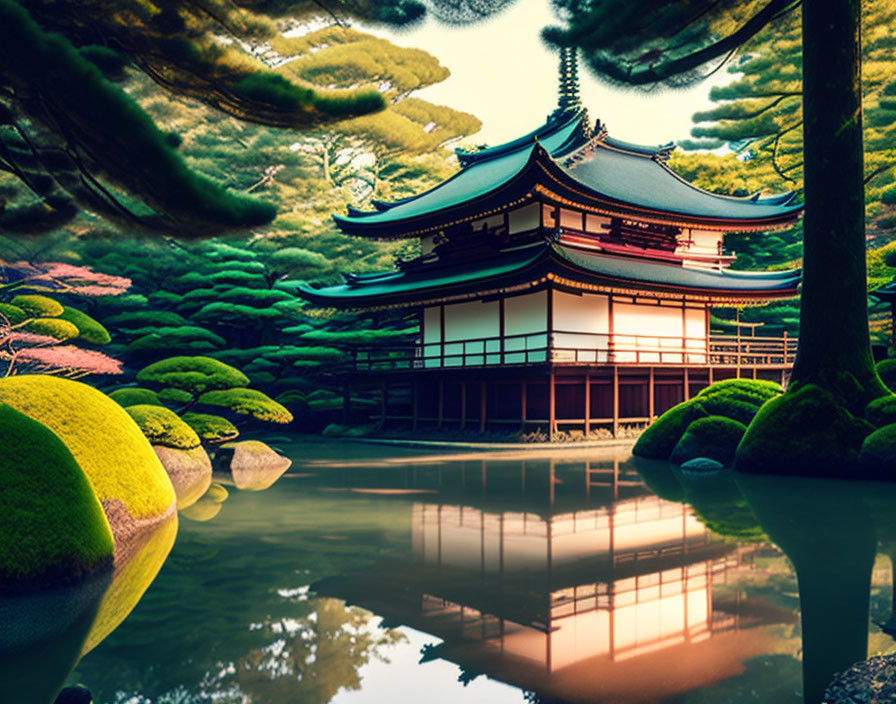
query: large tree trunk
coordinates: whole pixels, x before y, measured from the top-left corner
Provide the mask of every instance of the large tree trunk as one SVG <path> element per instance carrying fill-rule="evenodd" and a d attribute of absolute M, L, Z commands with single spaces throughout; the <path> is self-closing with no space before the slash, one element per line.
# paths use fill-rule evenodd
<path fill-rule="evenodd" d="M 860 411 L 867 401 L 886 392 L 875 371 L 870 348 L 867 311 L 864 211 L 864 172 L 861 95 L 861 0 L 804 0 L 802 7 L 803 49 L 804 176 L 805 200 L 803 280 L 799 348 L 792 376 L 793 384 L 816 383 L 842 397 L 854 411 Z"/>

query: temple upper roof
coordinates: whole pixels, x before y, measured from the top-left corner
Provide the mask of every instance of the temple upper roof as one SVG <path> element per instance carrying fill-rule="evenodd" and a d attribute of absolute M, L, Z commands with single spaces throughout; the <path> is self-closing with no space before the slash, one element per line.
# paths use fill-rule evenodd
<path fill-rule="evenodd" d="M 690 268 L 622 256 L 614 256 L 563 244 L 552 238 L 541 243 L 473 261 L 466 260 L 453 263 L 438 262 L 406 270 L 354 276 L 345 284 L 320 288 L 302 284 L 299 295 L 319 305 L 351 309 L 399 307 L 469 299 L 485 289 L 506 292 L 536 290 L 547 285 L 562 289 L 698 300 L 719 305 L 744 305 L 795 296 L 800 278 L 800 271 L 752 272 Z"/>
<path fill-rule="evenodd" d="M 348 234 L 387 237 L 418 235 L 539 200 L 599 214 L 678 226 L 731 231 L 765 230 L 790 226 L 799 216 L 803 206 L 794 204 L 792 192 L 770 197 L 734 197 L 717 195 L 696 187 L 679 176 L 665 164 L 674 144 L 651 147 L 632 144 L 611 138 L 599 123 L 593 129 L 583 108 L 554 112 L 542 126 L 522 137 L 499 146 L 477 151 L 457 151 L 461 170 L 451 178 L 422 194 L 390 203 L 376 202 L 374 211 L 366 212 L 351 209 L 348 216 L 333 216 L 338 226 Z"/>

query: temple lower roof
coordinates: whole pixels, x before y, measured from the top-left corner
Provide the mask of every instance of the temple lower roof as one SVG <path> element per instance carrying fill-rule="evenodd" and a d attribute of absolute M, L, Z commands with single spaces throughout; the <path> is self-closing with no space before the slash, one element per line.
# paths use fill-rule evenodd
<path fill-rule="evenodd" d="M 703 301 L 717 305 L 753 305 L 777 298 L 786 298 L 795 296 L 800 279 L 800 270 L 777 272 L 747 272 L 686 267 L 604 254 L 565 245 L 553 238 L 524 248 L 503 252 L 479 260 L 449 263 L 437 262 L 399 271 L 353 277 L 345 284 L 320 288 L 304 284 L 298 288 L 299 295 L 321 306 L 351 309 L 369 309 L 431 304 L 480 298 L 484 296 L 545 288 L 549 283 L 554 288 L 576 291 Z"/>
<path fill-rule="evenodd" d="M 792 204 L 793 193 L 763 198 L 757 195 L 741 198 L 713 194 L 688 183 L 665 164 L 673 144 L 650 148 L 613 139 L 600 126 L 594 135 L 583 108 L 551 116 L 543 126 L 522 138 L 479 152 L 458 152 L 462 170 L 440 185 L 417 196 L 390 203 L 376 202 L 374 211 L 366 212 L 351 209 L 349 216 L 333 216 L 338 226 L 348 234 L 388 237 L 416 235 L 534 200 L 537 193 L 542 200 L 555 200 L 588 211 L 616 217 L 641 218 L 654 222 L 731 231 L 770 229 L 791 225 L 799 216 L 803 206 Z"/>

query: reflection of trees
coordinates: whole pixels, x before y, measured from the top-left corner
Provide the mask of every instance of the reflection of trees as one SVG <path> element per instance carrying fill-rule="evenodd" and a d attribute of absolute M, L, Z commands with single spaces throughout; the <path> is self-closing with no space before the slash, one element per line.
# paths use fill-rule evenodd
<path fill-rule="evenodd" d="M 266 620 L 262 628 L 263 634 L 274 639 L 268 645 L 252 650 L 235 665 L 234 671 L 229 670 L 213 684 L 229 688 L 234 685 L 253 701 L 268 704 L 327 704 L 340 689 L 355 690 L 360 688 L 359 670 L 373 657 L 382 658 L 379 648 L 402 641 L 404 637 L 398 630 L 380 630 L 371 624 L 371 614 L 356 607 L 348 607 L 337 599 L 320 599 L 308 603 L 308 613 L 300 619 Z"/>

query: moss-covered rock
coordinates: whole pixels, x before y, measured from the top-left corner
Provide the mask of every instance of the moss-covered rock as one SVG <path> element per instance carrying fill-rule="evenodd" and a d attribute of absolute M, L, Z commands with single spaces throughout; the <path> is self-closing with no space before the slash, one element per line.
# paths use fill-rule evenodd
<path fill-rule="evenodd" d="M 162 386 L 175 388 L 187 392 L 193 396 L 197 396 L 211 390 L 230 389 L 236 387 L 246 387 L 250 380 L 239 370 L 215 359 L 203 356 L 178 356 L 161 360 L 144 368 L 137 375 L 137 380 L 157 383 Z"/>
<path fill-rule="evenodd" d="M 147 405 L 162 406 L 161 401 L 155 391 L 136 387 L 131 387 L 117 389 L 109 393 L 109 397 L 116 401 L 120 405 L 125 408 L 136 405 Z"/>
<path fill-rule="evenodd" d="M 259 420 L 283 424 L 291 422 L 293 418 L 292 414 L 283 406 L 261 392 L 253 389 L 238 388 L 206 392 L 199 399 L 199 403 L 227 408 L 236 413 L 248 415 Z"/>
<path fill-rule="evenodd" d="M 229 441 L 235 439 L 239 434 L 237 428 L 227 419 L 217 415 L 187 412 L 183 414 L 182 420 L 186 423 L 196 432 L 202 442 L 211 444 Z"/>
<path fill-rule="evenodd" d="M 291 465 L 291 460 L 282 456 L 263 442 L 250 440 L 224 444 L 216 455 L 216 462 L 220 468 L 224 470 L 224 477 L 239 489 L 259 491 L 269 488 Z"/>
<path fill-rule="evenodd" d="M 198 447 L 201 443 L 199 438 L 195 431 L 170 409 L 160 406 L 139 404 L 125 408 L 126 412 L 132 417 L 151 444 L 178 449 L 187 450 Z"/>
<path fill-rule="evenodd" d="M 643 457 L 659 459 L 668 459 L 687 427 L 696 419 L 707 415 L 703 408 L 692 400 L 681 403 L 668 410 L 642 432 L 633 448 L 633 454 Z"/>
<path fill-rule="evenodd" d="M 11 301 L 11 304 L 25 311 L 31 317 L 57 317 L 63 314 L 63 306 L 58 301 L 43 295 L 24 294 L 15 296 Z"/>
<path fill-rule="evenodd" d="M 881 397 L 872 401 L 866 406 L 865 413 L 865 417 L 869 422 L 878 427 L 896 423 L 896 396 L 891 395 Z"/>
<path fill-rule="evenodd" d="M 3 509 L 0 513 L 0 595 L 8 595 L 38 588 L 78 582 L 88 575 L 112 565 L 113 539 L 107 519 L 90 483 L 65 443 L 46 426 L 5 404 L 0 404 L 0 495 Z"/>
<path fill-rule="evenodd" d="M 692 399 L 675 406 L 661 416 L 641 434 L 633 449 L 633 453 L 639 456 L 660 459 L 668 459 L 690 424 L 697 419 L 709 416 L 719 416 L 732 419 L 744 425 L 748 425 L 765 402 L 782 392 L 780 385 L 770 381 L 746 379 L 732 379 L 718 382 L 704 389 Z"/>
<path fill-rule="evenodd" d="M 104 326 L 88 315 L 76 309 L 68 307 L 64 307 L 62 313 L 58 319 L 65 320 L 73 324 L 78 329 L 79 333 L 78 337 L 90 343 L 98 345 L 103 345 L 108 344 L 111 340 L 111 336 Z"/>
<path fill-rule="evenodd" d="M 876 363 L 876 369 L 883 383 L 892 391 L 896 392 L 896 359 L 886 359 Z"/>
<path fill-rule="evenodd" d="M 739 421 L 726 417 L 713 415 L 697 419 L 690 424 L 673 450 L 670 457 L 671 462 L 678 464 L 700 457 L 714 460 L 728 466 L 733 462 L 737 446 L 746 431 L 746 426 Z"/>
<path fill-rule="evenodd" d="M 167 519 L 174 513 L 175 495 L 171 482 L 148 442 L 127 412 L 111 399 L 90 386 L 75 381 L 42 375 L 22 375 L 0 379 L 0 403 L 5 403 L 46 426 L 62 440 L 86 476 L 103 507 L 115 541 L 115 558 L 117 563 L 121 552 L 142 531 Z"/>
<path fill-rule="evenodd" d="M 32 319 L 25 323 L 22 328 L 25 332 L 51 337 L 58 341 L 64 341 L 78 337 L 79 331 L 75 325 L 68 321 L 58 318 L 43 317 Z"/>
<path fill-rule="evenodd" d="M 869 475 L 892 478 L 896 476 L 896 422 L 880 428 L 866 437 L 860 449 L 858 460 L 860 465 L 863 469 L 863 475 Z"/>
<path fill-rule="evenodd" d="M 0 315 L 11 325 L 17 325 L 29 319 L 31 316 L 20 307 L 5 303 L 0 303 Z"/>
<path fill-rule="evenodd" d="M 738 447 L 735 467 L 738 471 L 762 474 L 786 474 L 808 476 L 854 476 L 859 451 L 864 440 L 875 428 L 869 423 L 854 416 L 841 406 L 831 393 L 816 385 L 808 384 L 771 400 L 762 407 Z"/>
<path fill-rule="evenodd" d="M 205 494 L 212 481 L 212 468 L 211 461 L 204 448 L 180 449 L 158 445 L 153 445 L 153 449 L 168 474 L 174 488 L 177 499 L 177 509 L 181 510 L 193 504 Z"/>

